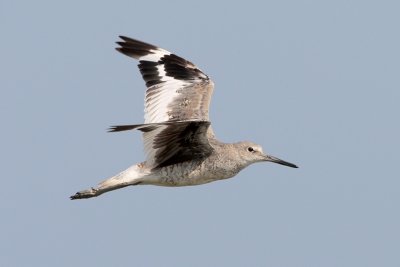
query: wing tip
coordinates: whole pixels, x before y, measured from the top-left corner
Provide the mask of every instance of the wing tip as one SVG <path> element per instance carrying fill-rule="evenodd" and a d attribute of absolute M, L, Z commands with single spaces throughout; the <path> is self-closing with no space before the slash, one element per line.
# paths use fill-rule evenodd
<path fill-rule="evenodd" d="M 147 43 L 121 35 L 119 35 L 120 40 L 115 43 L 120 46 L 115 49 L 118 51 L 124 54 L 135 58 L 138 59 L 143 56 L 153 53 L 151 50 L 155 50 L 159 49 L 158 47 L 151 44 Z"/>
<path fill-rule="evenodd" d="M 131 130 L 136 128 L 138 126 L 136 125 L 116 125 L 114 126 L 110 126 L 107 130 L 107 132 L 117 132 Z"/>

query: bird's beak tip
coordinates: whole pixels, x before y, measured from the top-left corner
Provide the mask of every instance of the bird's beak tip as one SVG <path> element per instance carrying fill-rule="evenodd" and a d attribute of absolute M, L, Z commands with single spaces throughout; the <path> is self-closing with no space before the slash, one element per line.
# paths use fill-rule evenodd
<path fill-rule="evenodd" d="M 294 168 L 299 168 L 298 166 L 292 163 L 285 161 L 273 156 L 267 155 L 265 155 L 265 161 L 268 161 L 282 165 Z"/>

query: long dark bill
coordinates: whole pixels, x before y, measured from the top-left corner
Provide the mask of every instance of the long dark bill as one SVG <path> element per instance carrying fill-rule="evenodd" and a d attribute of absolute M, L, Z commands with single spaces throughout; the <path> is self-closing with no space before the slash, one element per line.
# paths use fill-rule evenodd
<path fill-rule="evenodd" d="M 265 161 L 268 161 L 279 164 L 290 167 L 294 168 L 298 168 L 298 166 L 292 163 L 285 161 L 273 156 L 267 155 L 265 157 Z"/>

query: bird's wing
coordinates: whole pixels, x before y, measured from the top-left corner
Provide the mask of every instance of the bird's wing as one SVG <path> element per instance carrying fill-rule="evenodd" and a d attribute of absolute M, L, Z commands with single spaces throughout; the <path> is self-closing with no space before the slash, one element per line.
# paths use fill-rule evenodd
<path fill-rule="evenodd" d="M 213 149 L 209 143 L 206 133 L 211 123 L 207 121 L 171 121 L 169 122 L 157 123 L 134 125 L 114 126 L 110 128 L 111 132 L 121 131 L 134 129 L 138 129 L 144 133 L 144 144 L 147 155 L 147 159 L 146 164 L 150 167 L 155 168 L 159 168 L 187 161 L 195 159 L 201 159 L 208 156 L 212 153 Z"/>
<path fill-rule="evenodd" d="M 157 123 L 169 121 L 209 121 L 209 107 L 214 85 L 207 75 L 205 74 L 192 63 L 182 58 L 163 49 L 128 37 L 120 36 L 122 41 L 116 43 L 121 47 L 115 48 L 121 53 L 139 60 L 139 68 L 147 87 L 145 98 L 145 123 Z"/>
<path fill-rule="evenodd" d="M 161 48 L 128 37 L 120 36 L 122 41 L 116 43 L 121 47 L 116 48 L 119 52 L 139 60 L 139 68 L 147 87 L 145 98 L 145 125 L 134 125 L 116 126 L 110 131 L 120 131 L 134 129 L 140 129 L 143 133 L 144 145 L 147 156 L 146 164 L 151 167 L 163 167 L 181 162 L 204 157 L 210 154 L 212 149 L 207 139 L 215 137 L 209 123 L 209 107 L 214 85 L 207 75 L 190 62 Z"/>

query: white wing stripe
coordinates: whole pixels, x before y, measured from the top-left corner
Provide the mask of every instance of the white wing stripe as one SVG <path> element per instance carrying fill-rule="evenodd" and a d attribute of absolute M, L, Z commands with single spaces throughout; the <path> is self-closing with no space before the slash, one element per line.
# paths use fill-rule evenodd
<path fill-rule="evenodd" d="M 146 155 L 146 160 L 148 161 L 145 163 L 150 165 L 148 166 L 153 166 L 155 161 L 155 156 L 158 150 L 153 148 L 153 144 L 154 138 L 166 128 L 168 127 L 167 125 L 163 125 L 154 130 L 147 133 L 143 135 L 144 139 L 144 147 Z"/>
<path fill-rule="evenodd" d="M 170 55 L 171 53 L 168 51 L 160 48 L 156 50 L 151 49 L 149 52 L 152 52 L 144 56 L 140 57 L 139 56 L 139 60 L 145 61 L 158 62 L 162 57 L 166 55 Z"/>
<path fill-rule="evenodd" d="M 161 123 L 171 121 L 201 121 L 205 122 L 209 121 L 209 114 L 208 109 L 213 89 L 213 84 L 209 77 L 205 74 L 192 63 L 168 51 L 150 44 L 122 36 L 122 41 L 117 43 L 121 46 L 116 49 L 121 53 L 139 60 L 139 69 L 146 83 L 147 89 L 145 96 L 145 124 L 156 123 Z M 154 164 L 158 149 L 153 147 L 157 135 L 163 131 L 166 126 L 162 126 L 152 131 L 143 133 L 145 149 L 147 156 L 147 163 L 150 167 Z M 207 136 L 213 136 L 211 128 L 194 123 L 190 125 L 197 129 L 208 131 Z M 185 129 L 177 128 L 184 131 Z"/>
<path fill-rule="evenodd" d="M 161 87 L 155 91 L 153 91 L 151 96 L 146 97 L 145 108 L 145 123 L 157 123 L 167 121 L 170 119 L 169 113 L 170 111 L 169 107 L 179 95 L 179 89 L 181 89 L 188 85 L 189 83 L 182 81 L 173 79 L 172 77 L 165 76 L 169 81 L 162 83 Z"/>

